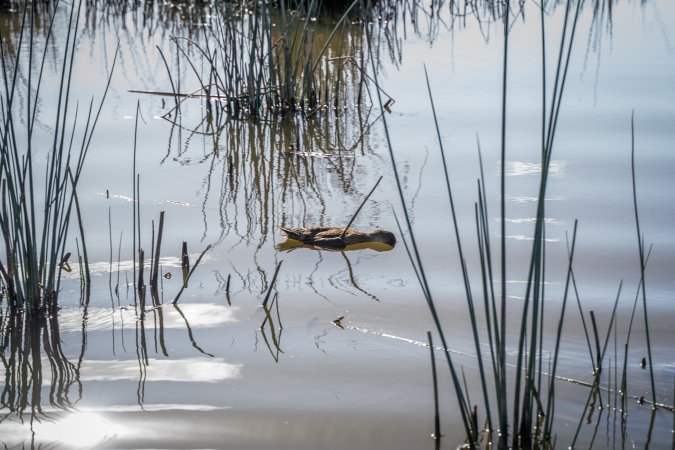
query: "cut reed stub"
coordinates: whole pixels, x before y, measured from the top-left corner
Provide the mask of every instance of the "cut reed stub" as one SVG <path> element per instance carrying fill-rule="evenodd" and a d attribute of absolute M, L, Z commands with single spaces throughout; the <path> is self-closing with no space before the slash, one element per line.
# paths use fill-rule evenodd
<path fill-rule="evenodd" d="M 187 284 L 190 271 L 190 264 L 187 247 L 187 242 L 183 241 L 182 245 L 181 258 L 181 265 L 183 280 L 183 287 L 186 288 L 189 286 Z"/>
<path fill-rule="evenodd" d="M 231 306 L 231 297 L 230 290 L 231 274 L 228 274 L 225 290 L 226 298 L 227 301 L 229 306 Z"/>

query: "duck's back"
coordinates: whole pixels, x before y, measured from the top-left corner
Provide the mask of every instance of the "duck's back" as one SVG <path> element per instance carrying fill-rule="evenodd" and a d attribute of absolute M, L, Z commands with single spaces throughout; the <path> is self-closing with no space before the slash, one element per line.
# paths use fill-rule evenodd
<path fill-rule="evenodd" d="M 370 233 L 366 233 L 352 229 L 345 229 L 340 227 L 291 228 L 282 227 L 278 227 L 291 239 L 296 240 L 305 244 L 322 247 L 339 248 L 343 248 L 349 245 L 368 243 L 384 243 L 392 246 L 396 244 L 396 239 L 393 233 L 384 230 L 378 229 Z"/>
<path fill-rule="evenodd" d="M 335 238 L 340 236 L 343 229 L 336 227 L 325 227 L 303 228 L 296 228 L 278 227 L 286 233 L 289 238 L 308 244 L 314 243 L 318 240 Z"/>

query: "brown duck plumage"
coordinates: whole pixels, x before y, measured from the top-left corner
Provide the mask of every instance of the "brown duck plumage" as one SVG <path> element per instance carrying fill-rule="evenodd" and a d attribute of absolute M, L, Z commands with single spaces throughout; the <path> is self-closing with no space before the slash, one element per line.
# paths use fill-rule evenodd
<path fill-rule="evenodd" d="M 305 244 L 327 247 L 338 248 L 346 247 L 347 245 L 377 242 L 383 243 L 394 246 L 396 242 L 395 234 L 385 230 L 377 229 L 369 233 L 348 229 L 342 238 L 341 236 L 345 228 L 337 227 L 292 228 L 284 227 L 279 227 L 282 231 L 286 233 L 287 237 L 301 242 Z"/>

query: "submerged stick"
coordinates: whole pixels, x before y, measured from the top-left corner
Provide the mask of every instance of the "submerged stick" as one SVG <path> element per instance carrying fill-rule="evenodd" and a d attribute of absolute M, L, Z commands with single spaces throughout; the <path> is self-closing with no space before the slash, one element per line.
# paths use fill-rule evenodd
<path fill-rule="evenodd" d="M 82 243 L 83 261 L 84 265 L 83 276 L 83 280 L 86 285 L 90 285 L 91 281 L 88 256 L 85 239 L 84 231 L 84 227 L 80 208 L 79 201 L 76 190 L 76 184 L 71 171 L 69 167 L 67 170 L 71 183 L 72 193 L 76 209 L 76 213 L 78 222 L 78 226 Z"/>
<path fill-rule="evenodd" d="M 596 355 L 595 370 L 597 376 L 601 371 L 601 364 L 602 366 L 601 357 L 600 344 L 599 339 L 596 318 L 595 320 L 595 315 L 593 310 L 589 311 L 590 316 L 595 340 L 596 351 Z"/>
<path fill-rule="evenodd" d="M 162 59 L 167 72 L 172 89 L 175 103 L 175 109 L 178 109 L 180 102 L 177 95 L 179 91 L 176 87 L 172 76 L 166 59 L 161 49 L 157 45 L 156 47 Z"/>
<path fill-rule="evenodd" d="M 183 288 L 186 288 L 190 272 L 190 266 L 188 253 L 187 246 L 187 242 L 183 240 L 181 255 L 181 264 L 183 279 Z"/>
<path fill-rule="evenodd" d="M 434 433 L 432 437 L 435 439 L 439 439 L 442 437 L 440 429 L 439 401 L 438 396 L 438 389 L 437 374 L 435 357 L 431 331 L 427 331 L 427 336 L 429 344 L 431 361 L 432 373 L 433 380 L 434 402 Z"/>
<path fill-rule="evenodd" d="M 231 96 L 215 95 L 197 94 L 200 90 L 204 90 L 201 88 L 191 93 L 170 92 L 166 91 L 158 91 L 140 90 L 130 89 L 126 91 L 131 93 L 151 95 L 158 96 L 175 97 L 188 98 L 209 98 L 219 100 L 226 100 L 232 98 Z"/>
<path fill-rule="evenodd" d="M 164 211 L 160 211 L 160 215 L 158 229 L 156 248 L 155 247 L 153 262 L 153 267 L 151 273 L 151 281 L 150 283 L 152 287 L 157 287 L 158 276 L 159 272 L 159 263 L 161 244 L 163 231 L 164 219 Z"/>
<path fill-rule="evenodd" d="M 277 318 L 279 322 L 279 330 L 284 329 L 280 321 L 278 302 L 278 292 L 276 292 L 270 304 L 270 308 L 265 307 L 264 305 L 263 309 L 265 313 L 265 317 L 260 327 L 260 331 L 264 330 L 265 325 L 269 319 L 270 324 L 270 328 L 272 331 L 272 336 L 274 341 L 274 325 L 272 320 L 271 313 L 272 308 L 276 305 Z"/>
<path fill-rule="evenodd" d="M 138 251 L 139 259 L 139 263 L 137 283 L 137 288 L 140 293 L 144 286 L 144 263 L 145 253 L 143 249 L 139 249 Z"/>
<path fill-rule="evenodd" d="M 269 300 L 271 292 L 275 284 L 278 273 L 282 264 L 283 260 L 281 260 L 277 265 L 274 274 L 262 305 L 264 307 L 266 306 Z"/>
<path fill-rule="evenodd" d="M 6 250 L 7 268 L 5 269 L 0 259 L 0 272 L 3 276 L 10 305 L 17 306 L 17 299 L 20 298 L 20 285 L 16 287 L 14 276 L 17 270 L 14 254 L 9 250 L 13 247 L 10 245 L 11 239 L 8 222 L 9 218 L 7 207 L 7 180 L 2 180 L 2 210 L 0 214 L 0 225 Z"/>
<path fill-rule="evenodd" d="M 646 281 L 645 277 L 646 269 L 644 245 L 644 236 L 641 231 L 637 197 L 635 151 L 635 133 L 634 110 L 631 115 L 631 171 L 634 213 L 636 227 L 640 268 L 640 283 L 642 298 L 645 333 L 648 360 L 652 399 L 653 404 L 657 404 L 655 383 L 652 357 L 650 333 L 648 315 L 646 287 Z"/>
<path fill-rule="evenodd" d="M 375 190 L 379 184 L 383 177 L 384 176 L 380 176 L 378 180 L 370 191 L 363 200 L 350 220 L 340 236 L 340 239 L 343 239 L 347 231 L 361 210 L 365 203 Z"/>
<path fill-rule="evenodd" d="M 144 250 L 139 248 L 138 252 L 139 256 L 139 270 L 137 282 L 137 288 L 138 296 L 140 304 L 140 310 L 141 312 L 140 317 L 142 321 L 145 317 L 145 295 L 144 272 L 144 262 L 145 254 Z"/>
<path fill-rule="evenodd" d="M 226 283 L 226 298 L 229 306 L 231 306 L 230 288 L 231 274 L 228 274 L 227 280 Z"/>

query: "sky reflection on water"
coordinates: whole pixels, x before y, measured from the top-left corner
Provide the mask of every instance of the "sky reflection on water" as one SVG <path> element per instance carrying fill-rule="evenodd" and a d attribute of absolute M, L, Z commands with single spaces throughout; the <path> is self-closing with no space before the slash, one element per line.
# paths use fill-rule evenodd
<path fill-rule="evenodd" d="M 160 119 L 168 108 L 162 98 L 128 93 L 128 89 L 167 89 L 170 85 L 154 45 L 160 45 L 175 67 L 167 30 L 153 23 L 154 34 L 129 17 L 122 28 L 113 19 L 87 31 L 74 89 L 82 97 L 94 91 L 118 41 L 122 56 L 79 192 L 96 279 L 120 268 L 122 284 L 131 267 L 131 165 L 134 109 L 138 100 L 144 117 L 138 133 L 144 241 L 150 242 L 151 219 L 167 210 L 166 242 L 161 264 L 167 271 L 180 267 L 179 244 L 186 239 L 195 248 L 215 243 L 177 309 L 167 304 L 147 311 L 143 321 L 133 305 L 133 289 L 114 298 L 99 284 L 86 311 L 78 304 L 77 287 L 64 292 L 58 328 L 48 330 L 64 344 L 63 358 L 41 359 L 42 391 L 65 386 L 79 412 L 36 428 L 41 439 L 59 441 L 67 448 L 81 444 L 58 435 L 76 421 L 92 430 L 78 438 L 127 444 L 143 438 L 150 448 L 164 444 L 216 446 L 223 437 L 245 448 L 327 448 L 418 448 L 429 444 L 431 418 L 428 360 L 423 333 L 431 324 L 403 247 L 359 249 L 348 254 L 296 247 L 283 241 L 277 225 L 342 225 L 377 176 L 386 175 L 383 184 L 366 205 L 355 227 L 397 229 L 391 213 L 396 193 L 377 110 L 356 107 L 334 117 L 288 118 L 257 124 L 231 121 L 206 130 L 200 101 L 186 102 L 179 121 Z M 635 107 L 637 120 L 639 192 L 646 241 L 656 243 L 648 269 L 653 331 L 664 387 L 672 381 L 673 224 L 675 217 L 672 178 L 675 166 L 672 98 L 675 91 L 674 7 L 672 1 L 619 2 L 609 29 L 585 16 L 564 99 L 547 205 L 550 278 L 546 281 L 546 304 L 559 307 L 567 259 L 566 234 L 580 217 L 580 240 L 575 269 L 584 308 L 605 312 L 620 279 L 626 279 L 626 295 L 619 308 L 621 332 L 625 332 L 638 279 L 630 187 L 628 118 Z M 382 53 L 381 85 L 397 100 L 387 116 L 409 209 L 453 350 L 465 355 L 471 344 L 466 327 L 468 322 L 450 228 L 435 133 L 424 86 L 422 61 L 429 70 L 464 236 L 473 236 L 477 165 L 476 134 L 482 145 L 493 233 L 498 229 L 497 208 L 501 39 L 498 21 L 483 24 L 470 19 L 451 31 L 435 26 L 433 45 L 425 33 L 408 30 L 390 54 Z M 514 22 L 509 93 L 507 184 L 509 267 L 509 299 L 518 309 L 526 288 L 524 263 L 529 255 L 539 164 L 539 128 L 538 18 L 530 13 Z M 577 315 L 570 317 L 563 369 L 567 375 L 587 379 L 590 371 Z M 585 393 L 564 383 L 559 408 L 565 430 L 576 424 L 578 401 Z M 271 272 L 280 259 L 285 261 L 275 288 L 271 320 L 260 330 L 265 315 L 259 306 L 270 285 Z M 644 372 L 638 366 L 644 344 L 638 339 L 629 357 L 634 393 L 647 392 Z M 449 425 L 460 423 L 449 400 L 442 415 Z M 668 424 L 660 426 L 656 444 L 670 443 Z M 231 275 L 233 307 L 226 305 L 225 282 Z M 559 10 L 550 12 L 552 37 L 560 23 Z M 59 381 L 58 364 L 77 377 Z M 77 286 L 77 264 L 64 286 Z M 462 441 L 452 428 L 445 446 Z M 176 276 L 165 282 L 166 292 L 180 284 Z M 121 262 L 117 264 L 117 242 L 123 240 Z M 14 425 L 5 421 L 0 426 L 3 433 Z M 332 325 L 341 316 L 346 329 Z M 598 313 L 601 330 L 608 318 Z M 467 255 L 469 264 L 476 264 L 474 252 Z"/>

